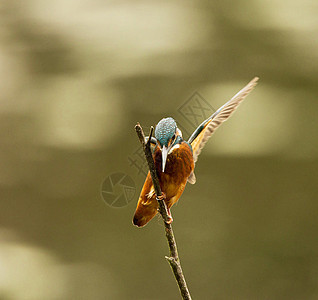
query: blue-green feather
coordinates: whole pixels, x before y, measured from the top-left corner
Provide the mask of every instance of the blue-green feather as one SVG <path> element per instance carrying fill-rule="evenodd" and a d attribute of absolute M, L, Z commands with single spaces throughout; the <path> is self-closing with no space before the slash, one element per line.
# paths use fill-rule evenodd
<path fill-rule="evenodd" d="M 160 121 L 157 125 L 155 131 L 155 136 L 157 140 L 160 144 L 162 146 L 168 146 L 168 142 L 172 139 L 176 131 L 177 125 L 174 119 L 170 117 L 169 117 L 161 120 Z"/>

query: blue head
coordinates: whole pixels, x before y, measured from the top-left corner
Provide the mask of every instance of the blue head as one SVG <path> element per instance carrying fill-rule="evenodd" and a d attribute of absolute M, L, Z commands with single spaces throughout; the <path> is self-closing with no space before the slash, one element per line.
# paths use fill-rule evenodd
<path fill-rule="evenodd" d="M 160 120 L 160 121 L 157 125 L 155 131 L 155 137 L 157 140 L 159 148 L 160 147 L 162 154 L 162 172 L 164 172 L 165 168 L 166 160 L 170 150 L 176 144 L 182 139 L 182 134 L 180 130 L 178 128 L 176 123 L 174 119 L 170 117 Z"/>
<path fill-rule="evenodd" d="M 160 120 L 160 121 L 157 125 L 155 131 L 155 137 L 161 147 L 164 146 L 168 147 L 169 141 L 171 141 L 176 132 L 177 126 L 177 125 L 174 119 L 170 117 Z"/>

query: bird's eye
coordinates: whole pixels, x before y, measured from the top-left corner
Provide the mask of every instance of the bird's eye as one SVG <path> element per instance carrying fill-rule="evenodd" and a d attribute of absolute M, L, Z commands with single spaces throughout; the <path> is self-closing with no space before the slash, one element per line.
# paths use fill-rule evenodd
<path fill-rule="evenodd" d="M 176 136 L 175 133 L 172 138 L 172 140 L 175 140 Z"/>

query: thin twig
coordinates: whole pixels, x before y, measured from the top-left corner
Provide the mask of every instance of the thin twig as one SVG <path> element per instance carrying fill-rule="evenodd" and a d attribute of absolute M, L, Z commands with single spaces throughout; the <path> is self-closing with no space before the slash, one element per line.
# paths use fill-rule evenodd
<path fill-rule="evenodd" d="M 174 274 L 176 280 L 179 287 L 180 292 L 183 299 L 192 300 L 184 277 L 179 258 L 175 239 L 171 224 L 169 224 L 171 220 L 168 214 L 167 208 L 165 202 L 162 198 L 162 193 L 153 159 L 151 150 L 150 145 L 151 139 L 153 132 L 153 127 L 151 127 L 149 137 L 147 143 L 141 126 L 138 122 L 135 128 L 136 132 L 143 147 L 144 152 L 147 160 L 149 169 L 152 179 L 159 207 L 159 212 L 164 220 L 165 232 L 169 247 L 170 251 L 170 256 L 165 258 L 169 263 Z"/>

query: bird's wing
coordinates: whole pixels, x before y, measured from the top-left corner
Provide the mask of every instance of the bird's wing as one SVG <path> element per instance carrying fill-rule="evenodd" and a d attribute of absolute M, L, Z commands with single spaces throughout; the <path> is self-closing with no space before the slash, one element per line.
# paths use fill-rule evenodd
<path fill-rule="evenodd" d="M 221 107 L 210 117 L 202 123 L 200 125 L 194 132 L 191 136 L 188 141 L 192 146 L 194 162 L 196 162 L 201 151 L 204 146 L 210 137 L 214 132 L 223 122 L 227 120 L 236 109 L 239 105 L 244 99 L 253 89 L 257 83 L 259 77 L 256 77 L 251 81 L 230 100 Z"/>
<path fill-rule="evenodd" d="M 187 180 L 190 184 L 195 184 L 196 182 L 196 178 L 194 172 L 195 171 L 192 171 L 189 176 Z"/>

